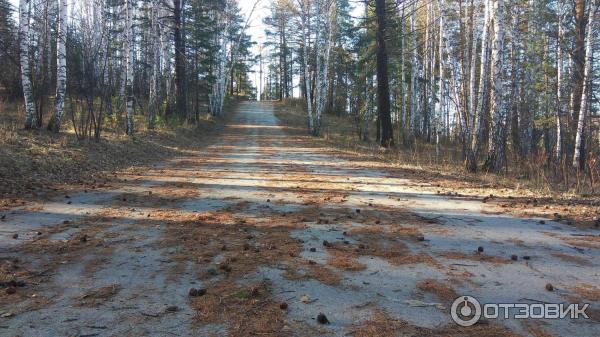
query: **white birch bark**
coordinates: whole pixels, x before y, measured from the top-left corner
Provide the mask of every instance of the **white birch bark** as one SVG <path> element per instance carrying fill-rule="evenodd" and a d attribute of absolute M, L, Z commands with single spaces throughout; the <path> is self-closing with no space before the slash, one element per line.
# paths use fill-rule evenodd
<path fill-rule="evenodd" d="M 411 132 L 414 137 L 419 129 L 418 124 L 418 96 L 417 92 L 418 84 L 417 86 L 418 66 L 419 68 L 418 61 L 417 43 L 416 34 L 416 15 L 417 9 L 416 2 L 417 1 L 413 2 L 411 20 L 412 50 L 411 80 Z"/>
<path fill-rule="evenodd" d="M 55 105 L 55 114 L 52 121 L 52 131 L 56 133 L 60 131 L 64 110 L 67 76 L 66 51 L 67 25 L 67 12 L 68 0 L 60 0 L 59 8 L 57 42 L 57 81 Z"/>
<path fill-rule="evenodd" d="M 439 13 L 439 30 L 438 55 L 439 59 L 438 80 L 438 86 L 436 95 L 438 99 L 436 105 L 434 115 L 435 113 L 436 147 L 436 156 L 439 156 L 439 142 L 442 125 L 441 124 L 445 97 L 444 92 L 444 35 L 445 23 L 444 19 L 445 13 L 445 1 L 443 0 L 438 1 Z"/>
<path fill-rule="evenodd" d="M 317 13 L 317 18 L 318 22 L 324 21 L 325 26 L 321 27 L 320 22 L 317 31 L 316 49 L 317 55 L 317 73 L 316 77 L 317 81 L 316 86 L 315 105 L 316 103 L 315 115 L 313 128 L 311 132 L 314 136 L 318 136 L 320 132 L 321 121 L 322 115 L 325 109 L 327 97 L 327 89 L 329 85 L 328 77 L 330 60 L 331 49 L 333 34 L 332 19 L 334 16 L 336 3 L 333 1 L 327 1 L 324 5 L 326 9 L 325 14 L 327 17 L 323 20 L 322 16 L 323 12 L 322 8 L 323 4 L 320 2 L 317 3 L 318 12 Z M 326 40 L 321 42 L 320 35 L 326 35 Z M 323 28 L 323 33 L 320 29 Z"/>
<path fill-rule="evenodd" d="M 581 107 L 577 124 L 577 129 L 575 141 L 575 148 L 573 160 L 573 167 L 578 170 L 583 169 L 581 161 L 582 157 L 582 153 L 584 146 L 584 128 L 589 106 L 592 67 L 593 53 L 593 43 L 595 31 L 595 14 L 598 8 L 598 3 L 594 0 L 590 4 L 587 30 L 586 35 L 585 65 L 583 82 L 584 82 L 581 101 Z"/>
<path fill-rule="evenodd" d="M 479 133 L 481 121 L 481 115 L 483 112 L 485 101 L 485 97 L 487 93 L 488 74 L 487 72 L 489 61 L 489 42 L 488 44 L 490 25 L 490 0 L 485 0 L 484 19 L 484 24 L 482 32 L 481 41 L 482 47 L 480 61 L 480 78 L 479 78 L 477 103 L 474 107 L 474 119 L 471 143 L 471 156 L 476 157 L 479 147 L 478 143 L 479 139 Z M 472 97 L 472 101 L 476 98 Z"/>
<path fill-rule="evenodd" d="M 21 76 L 22 86 L 25 104 L 26 117 L 25 124 L 25 129 L 32 129 L 36 124 L 36 111 L 35 102 L 33 98 L 33 89 L 31 81 L 30 59 L 29 52 L 29 32 L 30 24 L 31 0 L 20 0 L 19 5 L 19 27 L 20 49 L 20 56 Z"/>
<path fill-rule="evenodd" d="M 150 35 L 152 46 L 151 75 L 149 90 L 149 112 L 148 129 L 154 129 L 158 107 L 158 95 L 157 90 L 158 74 L 160 70 L 160 44 L 158 14 L 160 4 L 159 0 L 152 0 L 151 7 L 151 30 Z"/>
<path fill-rule="evenodd" d="M 563 22 L 564 0 L 558 0 L 557 5 L 558 26 L 557 49 L 557 85 L 556 100 L 557 104 L 556 109 L 556 135 L 555 158 L 555 163 L 560 163 L 562 156 L 562 133 L 561 116 L 563 113 L 563 90 L 562 92 L 564 71 L 563 52 L 564 26 Z"/>
<path fill-rule="evenodd" d="M 405 21 L 404 16 L 405 10 L 405 6 L 406 5 L 402 4 L 401 16 L 400 29 L 400 74 L 401 98 L 402 102 L 401 107 L 401 114 L 400 119 L 401 127 L 398 128 L 399 134 L 398 138 L 400 139 L 400 133 L 402 129 L 406 127 L 406 122 L 407 120 L 406 115 L 407 111 L 406 106 L 406 96 L 405 73 L 405 36 Z"/>
<path fill-rule="evenodd" d="M 486 169 L 498 172 L 503 168 L 505 156 L 504 139 L 506 108 L 505 98 L 503 94 L 503 76 L 504 72 L 503 65 L 504 29 L 504 0 L 493 0 L 493 11 L 492 18 L 494 25 L 494 35 L 491 54 L 492 60 L 491 84 L 492 124 L 492 129 L 490 133 L 489 149 L 486 164 Z"/>
<path fill-rule="evenodd" d="M 124 43 L 126 78 L 126 124 L 126 131 L 128 135 L 133 135 L 134 131 L 134 113 L 133 78 L 133 50 L 132 52 L 133 44 L 133 11 L 132 0 L 125 0 L 124 4 L 126 17 L 125 28 L 125 39 Z"/>
<path fill-rule="evenodd" d="M 309 60 L 310 38 L 310 30 L 309 23 L 310 19 L 309 15 L 310 9 L 310 3 L 308 0 L 304 0 L 301 5 L 302 7 L 302 11 L 301 15 L 303 31 L 303 59 L 304 77 L 306 88 L 307 110 L 309 129 L 310 133 L 314 129 L 313 108 L 312 104 L 311 81 L 311 77 L 309 67 Z"/>

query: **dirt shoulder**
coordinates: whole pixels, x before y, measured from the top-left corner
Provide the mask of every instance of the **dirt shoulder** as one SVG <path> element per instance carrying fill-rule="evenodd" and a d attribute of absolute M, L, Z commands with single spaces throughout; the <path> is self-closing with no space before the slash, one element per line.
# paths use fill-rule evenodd
<path fill-rule="evenodd" d="M 570 192 L 549 189 L 547 185 L 542 185 L 531 179 L 486 173 L 470 174 L 457 164 L 442 158 L 437 164 L 433 158 L 425 158 L 425 154 L 413 153 L 408 149 L 398 148 L 391 150 L 385 150 L 373 142 L 356 142 L 356 132 L 349 119 L 326 115 L 323 121 L 323 137 L 313 139 L 320 146 L 332 147 L 341 151 L 346 159 L 356 158 L 358 154 L 375 169 L 379 166 L 384 169 L 393 177 L 404 177 L 418 183 L 421 189 L 443 195 L 461 198 L 474 198 L 495 206 L 498 213 L 508 213 L 522 217 L 549 217 L 581 228 L 600 229 L 600 197 L 596 195 L 580 195 Z M 275 114 L 289 134 L 306 135 L 306 116 L 298 102 L 276 103 Z"/>
<path fill-rule="evenodd" d="M 132 138 L 120 132 L 108 131 L 104 132 L 100 141 L 77 139 L 76 135 L 68 130 L 58 135 L 53 134 L 44 129 L 29 131 L 20 129 L 14 121 L 3 121 L 0 125 L 0 169 L 0 209 L 23 205 L 30 201 L 45 200 L 61 189 L 80 189 L 100 187 L 108 182 L 116 175 L 116 171 L 122 171 L 134 166 L 143 165 L 182 155 L 188 151 L 205 147 L 223 127 L 224 119 L 202 119 L 198 125 L 190 126 L 164 127 L 153 130 L 139 130 Z"/>

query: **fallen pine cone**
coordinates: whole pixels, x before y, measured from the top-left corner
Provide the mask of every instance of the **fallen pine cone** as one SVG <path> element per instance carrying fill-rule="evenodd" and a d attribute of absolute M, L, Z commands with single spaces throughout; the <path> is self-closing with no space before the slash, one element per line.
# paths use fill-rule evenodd
<path fill-rule="evenodd" d="M 317 317 L 317 322 L 321 324 L 328 324 L 330 323 L 328 319 L 323 313 L 319 313 Z"/>
<path fill-rule="evenodd" d="M 202 289 L 191 288 L 189 291 L 189 296 L 192 297 L 198 297 L 202 296 L 206 294 L 206 289 L 202 288 Z"/>

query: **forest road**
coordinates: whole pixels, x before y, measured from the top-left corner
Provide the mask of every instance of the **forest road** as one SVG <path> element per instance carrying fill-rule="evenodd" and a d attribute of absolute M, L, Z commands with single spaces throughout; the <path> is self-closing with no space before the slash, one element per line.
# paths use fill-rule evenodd
<path fill-rule="evenodd" d="M 600 244 L 595 233 L 545 219 L 514 218 L 479 200 L 437 195 L 433 182 L 416 182 L 407 171 L 349 153 L 328 148 L 281 125 L 273 112 L 274 104 L 267 102 L 241 102 L 217 141 L 206 149 L 148 167 L 139 167 L 122 173 L 116 182 L 107 187 L 71 193 L 67 197 L 10 210 L 0 222 L 0 281 L 16 280 L 18 284 L 3 283 L 0 299 L 0 335 L 7 336 L 361 336 L 402 331 L 419 336 L 534 335 L 543 330 L 555 336 L 600 336 L 598 317 L 600 306 Z M 455 297 L 468 294 L 485 303 L 537 303 L 590 302 L 593 319 L 532 320 L 488 320 L 485 325 L 458 329 L 448 311 Z M 325 314 L 330 324 L 319 324 L 317 314 Z"/>

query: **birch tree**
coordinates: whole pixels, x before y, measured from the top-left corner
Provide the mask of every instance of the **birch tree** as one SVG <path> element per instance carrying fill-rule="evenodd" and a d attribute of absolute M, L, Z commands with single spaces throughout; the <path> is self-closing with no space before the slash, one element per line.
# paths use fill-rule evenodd
<path fill-rule="evenodd" d="M 556 50 L 557 50 L 556 61 L 557 74 L 556 93 L 556 132 L 555 155 L 555 161 L 558 165 L 562 158 L 562 128 L 561 117 L 564 111 L 563 102 L 564 60 L 563 61 L 564 47 L 563 48 L 565 32 L 564 21 L 564 0 L 557 0 L 557 19 L 558 30 Z"/>
<path fill-rule="evenodd" d="M 299 0 L 301 9 L 302 33 L 303 66 L 303 73 L 305 88 L 307 110 L 308 126 L 310 132 L 313 132 L 314 126 L 312 92 L 312 87 L 309 62 L 309 50 L 311 49 L 310 38 L 310 4 L 309 0 Z"/>
<path fill-rule="evenodd" d="M 36 110 L 31 79 L 30 60 L 29 52 L 30 48 L 29 43 L 29 34 L 30 22 L 31 4 L 31 0 L 20 0 L 19 5 L 19 28 L 20 50 L 21 81 L 25 104 L 26 119 L 25 122 L 25 129 L 32 129 L 36 124 Z"/>
<path fill-rule="evenodd" d="M 490 0 L 484 0 L 484 23 L 481 38 L 481 45 L 480 64 L 478 90 L 477 91 L 478 95 L 475 98 L 475 92 L 471 91 L 471 107 L 474 119 L 470 142 L 470 150 L 467 156 L 467 169 L 471 172 L 475 172 L 477 169 L 476 159 L 479 151 L 479 138 L 481 119 L 482 121 L 481 114 L 483 114 L 485 99 L 487 92 L 488 74 L 487 70 L 489 65 L 489 43 L 488 38 L 489 34 L 490 12 Z M 476 48 L 473 48 L 472 52 L 476 53 Z M 474 84 L 475 79 L 473 75 L 472 80 Z"/>
<path fill-rule="evenodd" d="M 152 49 L 151 52 L 152 56 L 151 61 L 151 75 L 149 87 L 149 108 L 148 129 L 155 129 L 156 118 L 158 107 L 158 91 L 157 87 L 158 77 L 160 70 L 160 57 L 161 51 L 160 44 L 159 14 L 160 0 L 152 0 L 151 5 L 151 24 L 151 33 L 150 31 Z"/>
<path fill-rule="evenodd" d="M 125 24 L 124 33 L 125 37 L 124 42 L 124 50 L 125 66 L 126 86 L 125 90 L 126 100 L 126 133 L 129 135 L 133 135 L 134 131 L 134 104 L 133 81 L 134 72 L 133 69 L 133 45 L 134 41 L 133 32 L 133 7 L 132 0 L 124 0 Z"/>
<path fill-rule="evenodd" d="M 65 97 L 67 80 L 66 47 L 68 0 L 58 0 L 59 2 L 58 30 L 57 39 L 57 79 L 55 105 L 55 113 L 48 125 L 48 129 L 50 129 L 57 134 L 61 128 L 64 111 Z"/>
<path fill-rule="evenodd" d="M 584 131 L 589 105 L 590 96 L 591 76 L 593 57 L 593 45 L 595 24 L 596 24 L 595 18 L 598 7 L 598 0 L 590 0 L 589 11 L 588 24 L 586 36 L 585 59 L 585 68 L 583 76 L 583 89 L 581 93 L 581 106 L 577 123 L 575 143 L 575 148 L 573 160 L 573 167 L 578 171 L 582 169 L 584 165 L 583 161 L 584 141 L 585 138 Z"/>
<path fill-rule="evenodd" d="M 491 53 L 492 61 L 491 84 L 492 130 L 490 133 L 489 148 L 485 166 L 487 170 L 499 172 L 504 166 L 505 162 L 505 141 L 504 136 L 505 128 L 506 106 L 503 87 L 504 64 L 503 64 L 504 30 L 504 0 L 492 0 L 492 9 L 491 20 L 493 21 L 494 35 Z"/>

